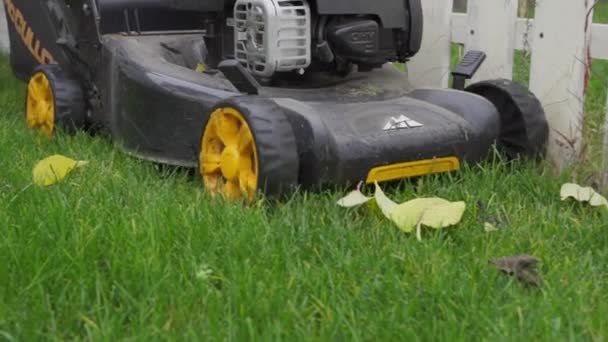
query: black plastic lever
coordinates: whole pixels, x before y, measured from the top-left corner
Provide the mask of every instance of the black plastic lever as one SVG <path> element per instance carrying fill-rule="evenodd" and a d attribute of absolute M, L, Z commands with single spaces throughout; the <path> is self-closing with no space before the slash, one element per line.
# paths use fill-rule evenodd
<path fill-rule="evenodd" d="M 224 75 L 235 87 L 238 91 L 251 95 L 258 95 L 260 86 L 256 79 L 251 75 L 251 73 L 241 65 L 241 63 L 235 60 L 223 60 L 218 66 L 218 68 Z"/>
<path fill-rule="evenodd" d="M 456 67 L 452 72 L 453 80 L 453 88 L 459 90 L 465 90 L 465 84 L 467 79 L 471 79 L 482 65 L 486 58 L 486 54 L 481 51 L 476 51 L 472 50 L 472 51 L 467 52 L 462 60 Z"/>

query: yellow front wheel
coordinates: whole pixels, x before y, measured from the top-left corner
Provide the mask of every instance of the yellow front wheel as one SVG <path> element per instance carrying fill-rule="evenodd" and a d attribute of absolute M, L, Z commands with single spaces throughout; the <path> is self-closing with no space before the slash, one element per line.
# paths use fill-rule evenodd
<path fill-rule="evenodd" d="M 258 192 L 271 196 L 283 195 L 297 185 L 299 167 L 296 144 L 292 128 L 280 108 L 270 101 L 257 98 L 239 98 L 216 106 L 210 113 L 202 135 L 199 156 L 199 168 L 205 189 L 212 194 L 220 194 L 229 200 L 253 200 Z"/>
<path fill-rule="evenodd" d="M 59 65 L 41 65 L 35 69 L 28 83 L 26 99 L 26 123 L 29 128 L 39 131 L 47 136 L 52 137 L 57 127 L 59 126 L 70 131 L 84 126 L 85 114 L 84 96 L 80 84 L 72 78 L 67 77 Z"/>

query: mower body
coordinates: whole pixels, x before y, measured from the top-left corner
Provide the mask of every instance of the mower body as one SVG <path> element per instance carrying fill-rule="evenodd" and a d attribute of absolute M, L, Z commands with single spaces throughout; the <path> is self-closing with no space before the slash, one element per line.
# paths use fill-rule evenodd
<path fill-rule="evenodd" d="M 228 6 L 224 1 L 132 1 L 117 0 L 75 1 L 69 6 L 62 1 L 26 1 L 6 0 L 12 51 L 11 61 L 16 75 L 26 79 L 36 65 L 43 63 L 58 63 L 81 81 L 87 98 L 86 127 L 106 133 L 129 153 L 147 160 L 186 167 L 198 167 L 203 126 L 215 105 L 223 101 L 246 102 L 248 98 L 255 98 L 271 106 L 280 108 L 290 123 L 297 145 L 298 183 L 307 189 L 330 184 L 346 185 L 361 181 L 374 182 L 455 170 L 464 162 L 476 162 L 486 158 L 501 129 L 500 115 L 494 104 L 482 97 L 468 92 L 445 89 L 411 89 L 405 72 L 392 63 L 370 64 L 369 70 L 340 75 L 314 70 L 261 84 L 257 94 L 245 94 L 212 65 L 224 56 L 234 42 L 222 33 L 199 27 L 201 22 L 214 22 Z M 400 28 L 409 32 L 410 39 L 403 44 L 401 58 L 415 54 L 420 45 L 421 26 L 414 23 L 422 17 L 417 6 L 408 6 L 408 1 L 374 1 L 375 8 L 370 8 L 372 1 L 315 1 L 314 11 L 326 14 L 365 10 L 386 21 L 389 32 Z M 385 9 L 397 2 L 397 17 Z"/>
<path fill-rule="evenodd" d="M 296 137 L 300 162 L 300 184 L 310 186 L 333 183 L 342 184 L 367 180 L 370 172 L 375 168 L 407 162 L 454 157 L 460 162 L 469 161 L 475 162 L 485 158 L 499 131 L 499 116 L 494 106 L 484 98 L 473 94 L 447 89 L 422 89 L 410 91 L 406 75 L 391 64 L 367 74 L 353 74 L 344 79 L 306 80 L 306 84 L 319 83 L 324 85 L 310 89 L 300 88 L 261 87 L 259 95 L 240 94 L 221 74 L 197 73 L 187 66 L 173 63 L 187 63 L 188 57 L 183 55 L 175 56 L 162 46 L 188 45 L 200 38 L 197 34 L 189 36 L 125 36 L 117 35 L 106 37 L 100 65 L 109 67 L 100 71 L 101 78 L 99 84 L 105 111 L 95 116 L 95 124 L 104 128 L 130 152 L 145 159 L 176 165 L 196 167 L 201 135 L 201 124 L 216 104 L 226 99 L 255 96 L 267 99 L 280 107 L 288 117 Z"/>

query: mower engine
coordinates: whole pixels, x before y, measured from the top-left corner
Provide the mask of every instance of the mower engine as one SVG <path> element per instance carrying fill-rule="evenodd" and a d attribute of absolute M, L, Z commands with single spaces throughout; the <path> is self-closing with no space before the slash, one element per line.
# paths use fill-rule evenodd
<path fill-rule="evenodd" d="M 237 0 L 234 9 L 235 37 L 235 56 L 238 61 L 249 68 L 250 72 L 260 77 L 270 77 L 277 72 L 283 72 L 297 70 L 303 70 L 310 66 L 312 57 L 311 50 L 311 18 L 310 7 L 306 1 L 277 0 Z"/>
<path fill-rule="evenodd" d="M 234 40 L 235 58 L 255 76 L 259 78 L 272 78 L 276 73 L 295 72 L 302 74 L 307 70 L 336 72 L 346 74 L 356 65 L 359 71 L 368 71 L 380 67 L 387 62 L 405 62 L 419 50 L 422 28 L 422 17 L 419 0 L 379 0 L 375 1 L 361 0 L 340 1 L 322 0 L 235 0 L 233 18 L 229 23 L 234 29 Z"/>

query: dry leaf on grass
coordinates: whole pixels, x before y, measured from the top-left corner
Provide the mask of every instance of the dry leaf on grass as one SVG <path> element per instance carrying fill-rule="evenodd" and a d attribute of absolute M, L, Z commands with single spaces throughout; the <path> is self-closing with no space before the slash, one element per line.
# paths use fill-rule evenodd
<path fill-rule="evenodd" d="M 445 228 L 456 224 L 460 222 L 466 207 L 465 202 L 452 202 L 439 198 L 419 198 L 404 203 L 395 207 L 391 213 L 391 219 L 402 231 L 412 233 L 418 224 L 432 228 L 437 229 Z"/>
<path fill-rule="evenodd" d="M 490 263 L 496 267 L 499 270 L 509 275 L 513 275 L 519 280 L 529 286 L 538 287 L 541 285 L 541 279 L 538 273 L 537 268 L 539 261 L 539 259 L 533 256 L 527 255 L 518 255 L 491 260 Z"/>
<path fill-rule="evenodd" d="M 394 209 L 399 205 L 388 198 L 380 187 L 377 182 L 375 185 L 375 191 L 374 198 L 378 206 L 381 210 L 385 217 L 391 219 L 392 214 Z"/>
<path fill-rule="evenodd" d="M 494 232 L 499 231 L 499 230 L 496 225 L 493 224 L 489 222 L 485 222 L 484 225 L 484 231 L 490 233 L 490 232 Z"/>
<path fill-rule="evenodd" d="M 608 209 L 608 200 L 604 197 L 598 193 L 591 187 L 582 187 L 576 184 L 570 183 L 565 183 L 561 188 L 560 194 L 562 201 L 564 201 L 570 198 L 577 200 L 575 201 L 583 202 L 595 207 L 604 206 Z"/>
<path fill-rule="evenodd" d="M 85 161 L 78 161 L 59 155 L 54 155 L 44 159 L 37 163 L 33 170 L 33 180 L 36 185 L 43 186 L 49 186 L 63 180 L 70 172 L 89 163 Z"/>
<path fill-rule="evenodd" d="M 411 200 L 402 204 L 398 204 L 388 198 L 377 183 L 375 185 L 375 194 L 373 198 L 365 196 L 359 189 L 352 192 L 337 202 L 338 205 L 344 207 L 355 207 L 371 201 L 373 199 L 382 212 L 384 216 L 393 222 L 400 229 L 405 232 L 412 233 L 418 227 L 418 237 L 420 240 L 420 227 L 424 226 L 436 229 L 441 229 L 458 224 L 462 219 L 466 206 L 465 202 L 451 202 L 441 198 L 420 198 Z"/>
<path fill-rule="evenodd" d="M 337 204 L 342 207 L 347 208 L 357 207 L 370 201 L 373 198 L 365 196 L 360 190 L 354 190 L 338 201 Z"/>

